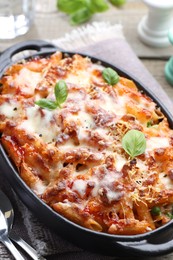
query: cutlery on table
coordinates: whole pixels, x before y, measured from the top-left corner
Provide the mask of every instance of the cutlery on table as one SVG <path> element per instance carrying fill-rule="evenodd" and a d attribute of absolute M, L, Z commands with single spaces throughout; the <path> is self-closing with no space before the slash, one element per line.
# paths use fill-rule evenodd
<path fill-rule="evenodd" d="M 16 260 L 24 260 L 23 256 L 20 253 L 8 237 L 8 225 L 5 217 L 1 210 L 0 211 L 0 240 L 9 250 L 12 254 Z"/>
<path fill-rule="evenodd" d="M 13 222 L 14 218 L 14 213 L 12 205 L 10 201 L 6 195 L 0 189 L 0 209 L 4 216 L 5 216 L 7 224 L 7 236 L 21 247 L 32 259 L 37 260 L 42 260 L 46 259 L 38 255 L 35 249 L 33 248 L 28 244 L 25 241 L 12 231 Z M 24 259 L 22 258 L 17 258 L 20 259 Z M 0 225 L 1 227 L 1 222 Z"/>

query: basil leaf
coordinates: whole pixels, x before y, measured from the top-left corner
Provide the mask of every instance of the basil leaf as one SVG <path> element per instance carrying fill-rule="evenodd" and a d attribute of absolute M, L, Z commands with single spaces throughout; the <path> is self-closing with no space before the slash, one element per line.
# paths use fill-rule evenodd
<path fill-rule="evenodd" d="M 72 14 L 71 13 L 70 21 L 72 25 L 75 25 L 83 23 L 87 21 L 91 18 L 92 14 L 90 10 L 86 7 L 84 8 L 83 8 L 77 11 Z"/>
<path fill-rule="evenodd" d="M 92 10 L 90 11 L 94 13 L 98 12 L 102 12 L 106 11 L 109 7 L 105 0 L 90 0 L 89 7 L 89 9 Z"/>
<path fill-rule="evenodd" d="M 115 71 L 111 68 L 105 68 L 102 73 L 102 75 L 104 79 L 109 85 L 113 85 L 118 83 L 119 79 L 119 76 L 116 71 Z"/>
<path fill-rule="evenodd" d="M 125 4 L 126 2 L 126 0 L 109 0 L 111 3 L 112 4 L 115 6 L 119 7 Z"/>
<path fill-rule="evenodd" d="M 146 141 L 145 136 L 141 131 L 135 130 L 130 130 L 123 136 L 122 141 L 122 146 L 127 153 L 133 158 L 145 152 L 146 146 Z"/>
<path fill-rule="evenodd" d="M 61 104 L 64 103 L 67 97 L 67 95 L 68 95 L 66 82 L 63 80 L 61 80 L 57 83 L 56 83 L 54 91 L 56 99 L 56 102 L 59 107 L 60 107 Z"/>
<path fill-rule="evenodd" d="M 63 102 L 65 102 L 66 99 L 68 94 L 67 90 L 67 86 L 64 80 L 61 80 L 55 85 L 54 92 L 56 100 L 57 101 L 54 101 L 47 99 L 44 98 L 37 101 L 34 103 L 36 104 L 42 108 L 47 108 L 51 110 L 55 109 L 60 106 Z"/>
<path fill-rule="evenodd" d="M 59 10 L 68 14 L 71 14 L 81 9 L 82 8 L 86 7 L 87 3 L 87 1 L 85 0 L 58 0 L 57 3 L 57 7 Z"/>
<path fill-rule="evenodd" d="M 41 107 L 42 108 L 46 108 L 50 110 L 53 110 L 57 108 L 57 103 L 54 101 L 47 99 L 43 99 L 45 98 L 41 99 L 35 102 L 35 104 Z"/>

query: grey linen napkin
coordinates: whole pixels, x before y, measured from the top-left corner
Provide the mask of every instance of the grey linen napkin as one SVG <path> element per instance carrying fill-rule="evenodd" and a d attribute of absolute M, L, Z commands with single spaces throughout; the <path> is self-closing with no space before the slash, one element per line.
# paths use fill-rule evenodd
<path fill-rule="evenodd" d="M 13 203 L 16 219 L 15 217 L 14 231 L 29 243 L 42 255 L 47 259 L 54 260 L 54 259 L 63 260 L 105 260 L 120 259 L 117 257 L 103 256 L 95 253 L 87 252 L 71 243 L 58 236 L 58 232 L 55 230 L 50 230 L 45 224 L 40 222 L 22 203 L 14 194 L 5 179 L 0 174 L 0 188 L 6 193 Z M 83 44 L 79 45 L 79 40 L 75 42 L 76 34 L 73 34 L 74 39 L 68 39 L 70 44 L 69 45 L 67 40 L 65 45 L 62 39 L 52 41 L 59 46 L 68 50 L 72 50 L 75 52 L 79 52 L 94 56 L 104 60 L 124 70 L 141 82 L 161 99 L 169 110 L 172 111 L 173 105 L 161 87 L 147 70 L 136 56 L 127 42 L 124 38 L 120 27 L 118 27 L 120 37 L 112 37 L 113 33 L 108 34 L 104 34 L 102 30 L 100 32 L 102 35 L 102 39 L 100 38 L 94 39 L 85 35 L 80 32 L 76 35 L 82 40 Z M 0 244 L 0 260 L 5 259 L 13 259 L 3 245 Z M 170 254 L 169 256 L 159 257 L 155 258 L 156 260 L 167 259 L 171 259 Z M 93 35 L 96 32 L 91 30 Z"/>

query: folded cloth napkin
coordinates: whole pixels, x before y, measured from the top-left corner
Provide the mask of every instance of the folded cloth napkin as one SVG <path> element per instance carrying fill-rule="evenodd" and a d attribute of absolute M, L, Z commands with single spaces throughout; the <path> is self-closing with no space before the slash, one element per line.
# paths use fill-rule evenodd
<path fill-rule="evenodd" d="M 67 35 L 64 38 L 51 41 L 56 45 L 65 50 L 84 53 L 104 60 L 120 68 L 122 68 L 139 81 L 144 83 L 144 85 L 157 95 L 157 97 L 161 99 L 169 110 L 169 111 L 173 111 L 173 105 L 161 87 L 142 64 L 136 56 L 124 38 L 121 25 L 111 25 L 108 23 L 101 22 L 99 23 L 94 23 L 85 27 L 72 31 L 72 33 Z M 47 228 L 45 224 L 41 223 L 19 200 L 14 194 L 5 179 L 0 174 L 0 188 L 8 195 L 12 202 L 14 207 L 16 217 L 14 227 L 15 232 L 17 233 L 29 243 L 42 255 L 47 259 L 54 260 L 52 259 L 65 260 L 107 260 L 120 259 L 117 257 L 103 256 L 95 253 L 87 252 L 63 239 L 57 235 L 57 233 Z M 0 259 L 13 259 L 6 250 L 3 245 L 0 245 Z M 168 256 L 154 258 L 158 260 L 165 259 L 172 259 L 170 255 Z"/>

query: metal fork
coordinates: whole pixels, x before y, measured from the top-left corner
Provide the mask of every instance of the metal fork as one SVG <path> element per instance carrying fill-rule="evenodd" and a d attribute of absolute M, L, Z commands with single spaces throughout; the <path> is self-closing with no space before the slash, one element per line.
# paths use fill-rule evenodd
<path fill-rule="evenodd" d="M 8 249 L 14 257 L 17 260 L 26 260 L 23 257 L 8 237 L 8 227 L 7 222 L 4 216 L 4 215 L 0 209 L 0 242 L 2 242 Z"/>

